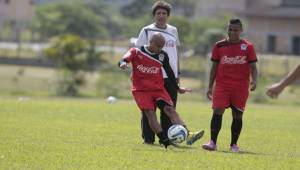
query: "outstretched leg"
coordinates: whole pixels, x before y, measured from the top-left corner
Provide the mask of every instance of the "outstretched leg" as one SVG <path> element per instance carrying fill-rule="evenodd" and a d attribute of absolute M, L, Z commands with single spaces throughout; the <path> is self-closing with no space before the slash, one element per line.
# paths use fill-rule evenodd
<path fill-rule="evenodd" d="M 164 101 L 163 100 L 159 100 L 158 102 L 157 100 L 157 104 L 160 110 L 163 110 L 165 114 L 169 117 L 173 125 L 174 124 L 179 124 L 185 126 L 185 124 L 178 114 L 173 106 L 171 106 Z"/>
<path fill-rule="evenodd" d="M 162 101 L 158 101 L 158 107 L 166 113 L 166 114 L 170 119 L 173 125 L 174 124 L 179 124 L 183 126 L 187 129 L 188 133 L 188 138 L 186 139 L 186 143 L 187 145 L 191 145 L 198 140 L 204 135 L 204 131 L 203 130 L 196 132 L 190 132 L 184 122 L 180 117 L 178 113 L 176 112 L 175 108 L 167 104 L 166 102 Z"/>

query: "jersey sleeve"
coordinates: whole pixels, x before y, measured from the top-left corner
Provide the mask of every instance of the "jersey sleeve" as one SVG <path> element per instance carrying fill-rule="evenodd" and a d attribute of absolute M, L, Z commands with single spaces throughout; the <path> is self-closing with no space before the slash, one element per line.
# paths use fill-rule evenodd
<path fill-rule="evenodd" d="M 250 63 L 252 62 L 256 62 L 257 60 L 257 58 L 255 50 L 253 46 L 254 45 L 249 45 L 247 61 Z"/>
<path fill-rule="evenodd" d="M 129 63 L 130 62 L 133 60 L 137 52 L 136 48 L 130 48 L 132 49 L 128 50 L 122 58 L 122 60 L 123 60 Z"/>
<path fill-rule="evenodd" d="M 143 28 L 140 32 L 138 37 L 135 43 L 135 46 L 138 47 L 145 45 L 149 44 L 148 43 L 147 40 L 148 42 L 148 38 L 147 37 L 145 28 Z"/>
<path fill-rule="evenodd" d="M 211 61 L 218 62 L 220 61 L 220 56 L 218 50 L 217 44 L 215 44 L 212 51 L 211 57 Z"/>
<path fill-rule="evenodd" d="M 179 46 L 180 46 L 180 40 L 178 34 L 177 28 L 175 28 L 175 33 L 174 34 L 176 38 L 176 45 Z"/>

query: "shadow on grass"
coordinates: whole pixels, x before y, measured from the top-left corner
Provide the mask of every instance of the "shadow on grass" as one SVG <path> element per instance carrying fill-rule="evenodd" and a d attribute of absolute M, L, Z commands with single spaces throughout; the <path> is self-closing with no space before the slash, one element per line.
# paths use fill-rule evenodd
<path fill-rule="evenodd" d="M 199 148 L 189 146 L 179 145 L 170 145 L 166 150 L 166 151 L 170 150 L 171 151 L 176 151 L 176 152 L 181 150 L 177 150 L 179 149 L 183 149 L 180 151 L 189 150 L 197 149 Z M 144 148 L 146 147 L 138 148 L 134 148 L 134 150 L 140 150 L 144 151 L 147 150 L 151 150 L 156 151 L 152 149 L 155 147 L 156 148 L 161 148 L 165 149 L 163 145 L 158 144 L 154 143 L 156 144 L 145 144 L 143 143 L 142 145 L 147 147 L 147 149 Z"/>
<path fill-rule="evenodd" d="M 268 154 L 253 152 L 249 151 L 245 151 L 235 152 L 224 150 L 218 150 L 215 152 L 220 152 L 228 154 L 241 154 L 256 155 L 266 155 Z"/>
<path fill-rule="evenodd" d="M 171 145 L 165 150 L 168 151 L 183 152 L 187 150 L 191 150 L 200 149 L 197 147 L 190 146 L 184 145 Z M 205 152 L 215 152 L 229 154 L 238 154 L 255 155 L 262 155 L 266 156 L 269 154 L 255 152 L 247 151 L 234 152 L 226 150 L 208 151 L 202 150 Z M 164 146 L 156 143 L 154 144 L 140 144 L 147 147 L 147 149 L 144 148 L 146 147 L 138 148 L 134 148 L 134 150 L 139 150 L 143 151 L 147 150 L 151 150 L 156 151 L 152 149 L 154 148 L 152 147 L 165 149 Z"/>

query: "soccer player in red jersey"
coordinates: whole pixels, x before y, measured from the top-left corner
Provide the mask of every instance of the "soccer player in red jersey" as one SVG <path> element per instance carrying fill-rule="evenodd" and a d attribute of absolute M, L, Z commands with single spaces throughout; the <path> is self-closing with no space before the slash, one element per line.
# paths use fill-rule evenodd
<path fill-rule="evenodd" d="M 182 125 L 186 127 L 184 123 L 178 114 L 174 109 L 172 100 L 164 87 L 164 83 L 162 69 L 163 68 L 170 79 L 177 85 L 175 76 L 169 64 L 168 57 L 167 53 L 162 50 L 163 46 L 164 48 L 165 41 L 164 37 L 160 33 L 156 33 L 151 37 L 149 46 L 142 46 L 140 49 L 136 48 L 131 48 L 123 57 L 119 63 L 119 67 L 123 69 L 127 68 L 127 63 L 132 63 L 132 73 L 131 77 L 132 81 L 132 93 L 135 100 L 138 106 L 147 116 L 150 127 L 155 133 L 159 138 L 160 142 L 166 147 L 171 144 L 166 134 L 163 130 L 157 119 L 155 111 L 157 106 L 159 109 L 164 110 L 167 115 L 170 119 L 173 124 L 178 124 Z M 203 130 L 198 134 L 189 139 L 193 142 L 201 138 L 204 132 Z M 181 88 L 177 86 L 178 93 L 190 92 L 190 89 Z"/>
<path fill-rule="evenodd" d="M 211 132 L 211 139 L 209 143 L 202 145 L 203 149 L 210 150 L 217 150 L 217 139 L 222 123 L 222 116 L 226 108 L 231 108 L 232 112 L 231 137 L 230 150 L 234 152 L 240 152 L 237 142 L 242 128 L 242 118 L 249 92 L 249 88 L 252 92 L 256 87 L 257 73 L 257 69 L 256 65 L 257 59 L 254 48 L 251 42 L 240 38 L 240 34 L 242 33 L 243 29 L 241 21 L 238 19 L 230 19 L 228 26 L 228 37 L 216 43 L 213 47 L 211 61 L 212 59 L 212 64 L 210 72 L 209 84 L 207 94 L 208 99 L 212 100 L 213 113 L 210 126 Z"/>
<path fill-rule="evenodd" d="M 180 42 L 177 29 L 175 26 L 169 24 L 168 20 L 171 14 L 171 5 L 165 1 L 159 0 L 154 3 L 152 7 L 152 15 L 155 22 L 142 28 L 137 39 L 135 43 L 136 47 L 140 47 L 144 45 L 148 45 L 150 38 L 156 32 L 161 33 L 164 37 L 166 42 L 163 48 L 163 50 L 167 53 L 169 58 L 169 62 L 175 77 L 177 81 L 175 83 L 169 79 L 165 73 L 163 72 L 164 81 L 164 85 L 166 90 L 170 96 L 172 100 L 174 107 L 176 108 L 178 92 L 175 85 L 180 84 L 180 68 L 178 50 L 178 46 L 180 46 Z M 141 123 L 142 137 L 145 144 L 153 144 L 155 141 L 155 133 L 151 129 L 148 122 L 146 115 L 142 112 Z M 160 122 L 162 127 L 164 131 L 167 131 L 172 124 L 168 116 L 162 110 L 160 114 Z"/>

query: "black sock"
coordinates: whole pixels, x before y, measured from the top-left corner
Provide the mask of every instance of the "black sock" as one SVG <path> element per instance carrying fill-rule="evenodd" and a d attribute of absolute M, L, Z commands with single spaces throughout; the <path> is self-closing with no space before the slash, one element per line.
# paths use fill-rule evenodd
<path fill-rule="evenodd" d="M 242 128 L 242 119 L 233 119 L 231 127 L 231 142 L 230 146 L 234 145 L 232 144 L 237 144 L 238 139 Z"/>
<path fill-rule="evenodd" d="M 216 144 L 219 131 L 220 131 L 222 124 L 222 115 L 214 114 L 213 115 L 211 121 L 211 140 Z"/>
<path fill-rule="evenodd" d="M 167 136 L 166 134 L 166 132 L 165 134 L 162 130 L 162 132 L 157 133 L 157 135 L 160 141 L 163 141 L 169 138 Z"/>

